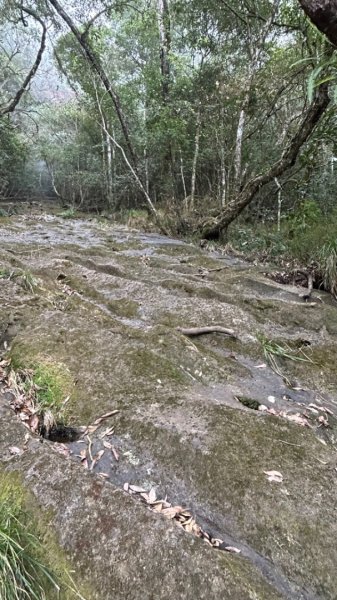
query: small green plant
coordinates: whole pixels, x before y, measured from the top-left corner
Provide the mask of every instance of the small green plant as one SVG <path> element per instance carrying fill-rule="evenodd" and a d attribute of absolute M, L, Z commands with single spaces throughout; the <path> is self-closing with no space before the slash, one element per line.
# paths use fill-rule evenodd
<path fill-rule="evenodd" d="M 43 434 L 47 433 L 56 426 L 62 425 L 66 425 L 68 414 L 67 407 L 73 387 L 73 382 L 70 374 L 65 365 L 56 363 L 45 357 L 33 363 L 22 362 L 21 357 L 16 354 L 14 349 L 9 356 L 9 364 L 10 372 L 9 377 L 12 387 L 20 397 L 24 399 L 27 414 L 38 416 L 38 424 L 36 424 L 36 430 Z"/>
<path fill-rule="evenodd" d="M 37 280 L 34 277 L 30 271 L 26 271 L 22 270 L 21 271 L 18 275 L 19 278 L 20 276 L 21 283 L 23 288 L 33 293 L 36 289 L 38 286 Z"/>
<path fill-rule="evenodd" d="M 62 217 L 64 219 L 70 219 L 75 217 L 76 215 L 76 211 L 75 207 L 70 207 L 59 213 L 58 212 L 58 216 Z"/>
<path fill-rule="evenodd" d="M 24 289 L 31 292 L 35 292 L 37 287 L 38 287 L 38 283 L 30 271 L 21 269 L 17 269 L 11 270 L 7 268 L 0 268 L 0 279 L 6 279 L 11 280 L 18 279 Z"/>
<path fill-rule="evenodd" d="M 257 337 L 262 346 L 265 358 L 275 373 L 284 379 L 287 385 L 291 386 L 289 379 L 283 373 L 278 363 L 277 358 L 286 359 L 300 362 L 313 363 L 312 359 L 306 355 L 302 346 L 298 348 L 293 348 L 286 343 L 283 345 L 267 338 L 262 334 L 258 334 Z"/>
<path fill-rule="evenodd" d="M 0 267 L 0 279 L 11 279 L 13 274 L 13 271 L 11 271 L 7 268 Z"/>
<path fill-rule="evenodd" d="M 0 509 L 0 600 L 46 600 L 52 597 L 57 597 L 60 589 L 56 577 L 44 563 L 42 559 L 43 549 L 39 540 L 29 529 L 27 525 L 29 519 L 23 507 L 23 501 L 16 485 L 8 478 L 1 477 Z"/>

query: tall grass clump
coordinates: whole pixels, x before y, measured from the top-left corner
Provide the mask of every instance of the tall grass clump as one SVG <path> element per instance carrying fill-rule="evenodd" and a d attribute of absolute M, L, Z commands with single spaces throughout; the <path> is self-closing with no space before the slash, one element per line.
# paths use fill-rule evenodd
<path fill-rule="evenodd" d="M 28 527 L 29 518 L 23 507 L 23 500 L 20 494 L 20 488 L 8 478 L 1 476 L 0 481 L 0 494 L 0 600 L 48 600 L 58 597 L 60 588 L 53 573 L 43 562 L 43 548 L 38 538 Z"/>

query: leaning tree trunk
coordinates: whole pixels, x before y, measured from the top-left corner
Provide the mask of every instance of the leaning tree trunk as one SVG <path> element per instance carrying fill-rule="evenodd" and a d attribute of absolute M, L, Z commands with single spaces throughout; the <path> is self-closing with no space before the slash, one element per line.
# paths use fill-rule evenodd
<path fill-rule="evenodd" d="M 301 148 L 308 139 L 319 121 L 325 112 L 330 102 L 327 83 L 323 83 L 319 88 L 313 101 L 301 122 L 297 131 L 291 139 L 289 144 L 278 161 L 272 165 L 266 173 L 258 175 L 249 181 L 247 183 L 239 194 L 236 195 L 217 216 L 202 223 L 201 228 L 202 236 L 207 239 L 217 239 L 225 232 L 227 228 L 241 213 L 252 201 L 259 190 L 267 184 L 284 173 L 295 164 L 297 158 Z"/>
<path fill-rule="evenodd" d="M 337 46 L 337 0 L 299 0 L 299 2 L 304 11 L 319 30 L 325 34 L 331 43 Z"/>

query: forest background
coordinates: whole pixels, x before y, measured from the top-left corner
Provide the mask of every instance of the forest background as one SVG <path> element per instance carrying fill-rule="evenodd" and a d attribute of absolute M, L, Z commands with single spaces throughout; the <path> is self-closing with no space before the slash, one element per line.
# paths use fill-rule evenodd
<path fill-rule="evenodd" d="M 80 2 L 61 5 L 58 0 L 30 1 L 24 4 L 3 0 L 0 5 L 0 192 L 3 217 L 23 200 L 58 199 L 66 209 L 64 216 L 74 216 L 77 211 L 93 212 L 173 234 L 212 240 L 224 239 L 237 249 L 265 261 L 271 259 L 283 265 L 300 266 L 316 272 L 316 284 L 335 292 L 337 276 L 337 155 L 336 142 L 337 60 L 334 52 L 337 35 L 333 28 L 337 13 L 337 2 L 281 0 L 147 0 Z"/>

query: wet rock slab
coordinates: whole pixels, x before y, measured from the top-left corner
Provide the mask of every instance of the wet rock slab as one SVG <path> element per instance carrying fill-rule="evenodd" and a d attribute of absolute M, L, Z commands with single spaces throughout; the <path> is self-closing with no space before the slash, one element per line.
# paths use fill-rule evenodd
<path fill-rule="evenodd" d="M 51 359 L 69 371 L 74 381 L 69 407 L 72 425 L 87 425 L 106 412 L 119 408 L 109 440 L 118 453 L 118 462 L 103 445 L 104 424 L 91 438 L 93 452 L 105 451 L 91 474 L 82 467 L 79 453 L 88 443 L 70 443 L 70 459 L 55 453 L 51 443 L 32 440 L 23 456 L 9 457 L 7 446 L 19 444 L 26 431 L 3 406 L 0 442 L 2 464 L 10 470 L 18 470 L 47 513 L 61 545 L 66 548 L 76 570 L 93 586 L 92 598 L 168 598 L 245 598 L 335 599 L 337 586 L 336 563 L 336 430 L 337 396 L 336 351 L 337 309 L 322 293 L 312 307 L 300 302 L 298 290 L 269 281 L 256 268 L 227 257 L 210 254 L 191 245 L 152 234 L 147 235 L 92 220 L 62 220 L 55 217 L 14 217 L 0 230 L 1 266 L 31 272 L 37 284 L 33 290 L 25 289 L 22 279 L 0 279 L 0 331 L 3 343 L 12 344 L 12 356 L 19 362 L 35 364 Z M 121 491 L 125 482 L 155 489 L 174 504 L 187 505 L 204 528 L 242 551 L 237 557 L 217 551 L 131 499 Z M 304 345 L 311 362 L 280 361 L 280 375 L 267 364 L 259 336 L 285 344 Z M 176 329 L 214 324 L 235 330 L 236 340 L 217 334 L 189 339 Z M 281 412 L 306 415 L 308 426 L 304 428 L 277 415 Z M 269 482 L 264 471 L 280 471 L 283 482 Z M 323 413 L 309 405 L 328 408 L 328 428 L 318 419 Z M 260 404 L 275 410 L 275 416 L 248 407 Z"/>

